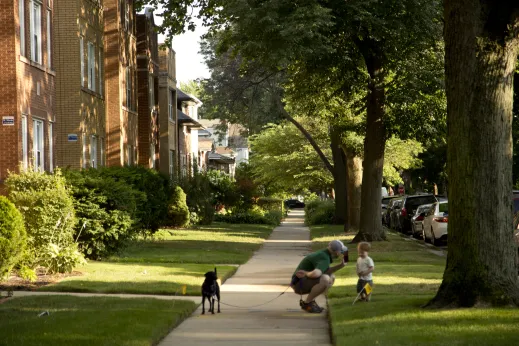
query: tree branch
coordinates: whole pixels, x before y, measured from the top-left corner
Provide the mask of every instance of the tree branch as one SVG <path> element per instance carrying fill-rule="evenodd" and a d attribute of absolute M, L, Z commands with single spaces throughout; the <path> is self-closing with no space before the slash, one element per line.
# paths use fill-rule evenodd
<path fill-rule="evenodd" d="M 291 116 L 288 113 L 285 109 L 283 102 L 281 102 L 281 107 L 283 117 L 292 123 L 304 136 L 309 142 L 317 153 L 323 162 L 325 166 L 330 172 L 334 176 L 335 176 L 334 172 L 334 168 L 317 143 L 313 138 L 309 132 L 296 120 Z"/>

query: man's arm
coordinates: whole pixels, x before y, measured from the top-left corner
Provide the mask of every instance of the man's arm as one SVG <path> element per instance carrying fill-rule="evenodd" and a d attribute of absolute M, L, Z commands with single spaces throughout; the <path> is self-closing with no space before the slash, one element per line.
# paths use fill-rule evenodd
<path fill-rule="evenodd" d="M 332 274 L 345 267 L 346 266 L 346 262 L 344 262 L 344 257 L 340 264 L 337 265 L 329 268 L 326 272 L 326 274 Z"/>
<path fill-rule="evenodd" d="M 318 278 L 322 275 L 322 271 L 319 269 L 314 269 L 313 271 L 309 271 L 299 270 L 300 271 L 296 272 L 296 276 L 301 279 L 302 278 L 306 277 L 311 278 L 313 279 Z"/>

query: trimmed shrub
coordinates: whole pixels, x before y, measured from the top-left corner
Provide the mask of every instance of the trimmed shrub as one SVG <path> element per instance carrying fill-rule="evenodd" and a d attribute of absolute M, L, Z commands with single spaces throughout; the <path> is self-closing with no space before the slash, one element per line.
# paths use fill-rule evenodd
<path fill-rule="evenodd" d="M 260 208 L 256 206 L 252 209 L 245 211 L 239 211 L 234 213 L 222 214 L 217 214 L 215 220 L 216 221 L 229 223 L 234 224 L 263 224 L 278 225 L 281 221 L 282 217 L 282 213 L 279 211 L 265 211 Z"/>
<path fill-rule="evenodd" d="M 56 170 L 55 174 L 49 174 L 30 171 L 25 171 L 19 174 L 11 174 L 6 181 L 9 192 L 9 198 L 23 215 L 28 238 L 29 255 L 26 260 L 30 266 L 37 264 L 43 258 L 36 258 L 36 254 L 40 254 L 42 250 L 50 243 L 54 243 L 60 246 L 67 246 L 74 242 L 73 238 L 76 221 L 72 197 L 67 189 L 65 180 L 61 174 L 60 170 Z"/>
<path fill-rule="evenodd" d="M 27 239 L 25 228 L 22 215 L 10 201 L 6 197 L 0 196 L 0 279 L 8 277 L 12 269 L 21 259 L 25 250 Z"/>
<path fill-rule="evenodd" d="M 188 224 L 190 220 L 190 213 L 186 201 L 186 195 L 180 186 L 175 186 L 173 190 L 171 197 L 169 201 L 168 212 L 168 225 L 175 227 L 182 227 Z"/>
<path fill-rule="evenodd" d="M 331 201 L 311 201 L 305 205 L 305 223 L 308 225 L 312 225 L 333 224 L 335 213 L 335 205 L 334 201 L 330 200 Z"/>
<path fill-rule="evenodd" d="M 199 172 L 195 170 L 194 174 L 192 176 L 183 178 L 180 185 L 187 196 L 186 201 L 190 212 L 198 214 L 199 224 L 205 225 L 211 224 L 214 218 L 215 210 L 216 204 L 215 206 L 214 193 L 212 186 L 211 180 L 206 172 Z"/>
<path fill-rule="evenodd" d="M 143 198 L 143 194 L 124 182 L 115 180 L 109 177 L 102 177 L 97 170 L 84 170 L 82 171 L 65 171 L 66 179 L 74 198 L 74 205 L 78 222 L 75 226 L 75 238 L 79 244 L 79 248 L 88 258 L 95 259 L 106 257 L 118 251 L 136 234 L 135 223 L 137 204 L 137 200 Z"/>
<path fill-rule="evenodd" d="M 137 222 L 135 227 L 143 231 L 149 231 L 154 232 L 164 225 L 168 214 L 168 202 L 172 192 L 171 190 L 169 178 L 161 174 L 154 170 L 145 168 L 140 166 L 129 166 L 127 167 L 117 167 L 103 168 L 99 170 L 101 176 L 111 178 L 116 181 L 125 183 L 129 185 L 134 189 L 142 193 L 141 197 L 136 199 L 137 206 L 136 213 L 136 218 Z"/>

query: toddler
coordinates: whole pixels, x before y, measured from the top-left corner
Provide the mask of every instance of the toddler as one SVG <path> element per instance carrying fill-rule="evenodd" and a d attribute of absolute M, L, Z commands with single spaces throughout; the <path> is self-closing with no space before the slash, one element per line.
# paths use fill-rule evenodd
<path fill-rule="evenodd" d="M 360 300 L 369 301 L 371 294 L 366 293 L 363 289 L 368 282 L 372 287 L 373 285 L 372 273 L 374 270 L 374 263 L 372 259 L 367 255 L 371 247 L 370 243 L 364 242 L 359 243 L 357 248 L 359 257 L 358 256 L 356 267 L 357 274 L 359 278 L 357 285 L 357 291 L 358 295 L 362 290 Z"/>

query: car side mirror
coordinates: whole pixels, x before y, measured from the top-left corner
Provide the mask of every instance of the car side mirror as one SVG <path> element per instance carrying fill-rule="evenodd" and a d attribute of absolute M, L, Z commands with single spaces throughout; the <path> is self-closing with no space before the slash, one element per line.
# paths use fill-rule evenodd
<path fill-rule="evenodd" d="M 398 206 L 394 207 L 395 210 L 399 210 L 402 209 Z"/>
<path fill-rule="evenodd" d="M 425 217 L 427 215 L 425 213 L 421 213 L 420 215 L 421 217 Z"/>

